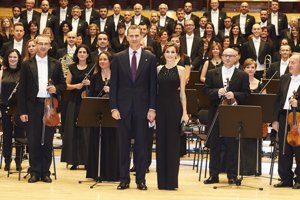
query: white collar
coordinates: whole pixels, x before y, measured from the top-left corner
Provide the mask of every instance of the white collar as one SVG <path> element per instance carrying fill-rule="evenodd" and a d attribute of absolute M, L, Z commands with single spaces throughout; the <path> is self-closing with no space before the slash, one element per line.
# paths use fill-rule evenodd
<path fill-rule="evenodd" d="M 88 8 L 90 9 L 86 8 L 86 12 L 92 12 L 92 8 Z"/>
<path fill-rule="evenodd" d="M 140 48 L 136 50 L 133 50 L 133 49 L 129 47 L 129 53 L 130 55 L 133 54 L 134 51 L 135 51 L 139 54 L 141 54 L 142 48 L 141 50 L 141 46 Z"/>
<path fill-rule="evenodd" d="M 293 75 L 291 76 L 291 80 L 296 81 L 296 82 L 300 81 L 300 74 L 296 75 L 297 76 Z"/>
<path fill-rule="evenodd" d="M 252 37 L 253 42 L 260 42 L 261 40 L 260 36 L 257 40 L 254 36 L 253 39 Z"/>
<path fill-rule="evenodd" d="M 48 56 L 46 56 L 43 58 L 39 57 L 41 56 L 36 55 L 36 61 L 39 62 L 47 62 L 48 60 Z"/>
<path fill-rule="evenodd" d="M 21 44 L 19 45 L 23 44 L 23 39 L 22 39 L 19 41 L 18 41 L 14 39 L 14 44 Z"/>
<path fill-rule="evenodd" d="M 193 37 L 194 39 L 194 33 L 193 33 L 190 35 L 186 34 L 186 38 L 192 39 Z"/>
<path fill-rule="evenodd" d="M 242 14 L 241 12 L 240 17 L 247 17 L 247 14 Z"/>
<path fill-rule="evenodd" d="M 222 71 L 229 74 L 229 73 L 233 73 L 233 72 L 235 69 L 234 64 L 232 67 L 228 68 L 223 65 L 222 67 Z"/>
<path fill-rule="evenodd" d="M 160 16 L 160 19 L 166 19 L 166 15 L 164 16 Z"/>

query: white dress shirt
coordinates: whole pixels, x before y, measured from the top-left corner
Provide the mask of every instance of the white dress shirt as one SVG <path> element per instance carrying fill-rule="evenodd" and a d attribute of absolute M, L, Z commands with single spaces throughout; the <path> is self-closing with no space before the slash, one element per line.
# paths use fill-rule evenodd
<path fill-rule="evenodd" d="M 72 47 L 68 45 L 67 48 L 67 53 L 71 55 L 73 55 L 74 54 L 76 49 L 76 45 L 75 45 Z"/>
<path fill-rule="evenodd" d="M 216 36 L 218 34 L 219 22 L 219 9 L 215 10 L 217 11 L 211 10 L 211 22 L 213 23 Z"/>
<path fill-rule="evenodd" d="M 48 13 L 42 13 L 44 12 L 41 13 L 40 22 L 39 33 L 42 34 L 44 29 L 45 29 L 47 22 L 48 17 Z"/>
<path fill-rule="evenodd" d="M 30 23 L 28 22 L 32 21 L 33 14 L 33 10 L 29 11 L 27 9 L 27 22 Z"/>
<path fill-rule="evenodd" d="M 22 54 L 23 44 L 23 39 L 19 41 L 17 41 L 14 39 L 13 45 L 13 49 L 17 49 L 18 50 L 20 54 Z"/>
<path fill-rule="evenodd" d="M 260 36 L 257 40 L 254 36 L 253 39 L 253 41 L 255 49 L 255 50 L 257 57 L 256 61 L 257 65 L 257 71 L 261 71 L 265 69 L 265 65 L 264 63 L 260 63 L 258 59 L 259 55 L 259 50 L 261 42 L 261 40 Z"/>
<path fill-rule="evenodd" d="M 300 75 L 296 75 L 298 76 L 291 76 L 291 79 L 287 94 L 285 102 L 283 109 L 288 110 L 292 109 L 291 108 L 289 101 L 289 98 L 293 96 L 293 92 L 298 90 L 298 89 L 300 85 Z"/>
<path fill-rule="evenodd" d="M 228 86 L 227 83 L 227 79 L 230 81 L 234 72 L 235 68 L 236 67 L 227 68 L 224 66 L 222 66 L 222 79 L 224 88 Z"/>
<path fill-rule="evenodd" d="M 189 14 L 185 14 L 185 20 L 190 20 L 191 18 L 191 13 Z"/>
<path fill-rule="evenodd" d="M 278 12 L 274 13 L 272 11 L 271 16 L 271 23 L 275 26 L 276 36 L 280 35 L 279 34 L 278 29 Z"/>
<path fill-rule="evenodd" d="M 137 15 L 139 16 L 135 15 L 134 17 L 134 21 L 135 25 L 139 25 L 141 20 L 141 15 Z"/>
<path fill-rule="evenodd" d="M 261 27 L 267 27 L 267 21 L 263 22 L 260 23 Z"/>
<path fill-rule="evenodd" d="M 113 14 L 114 21 L 115 27 L 115 31 L 117 31 L 117 26 L 119 22 L 120 15 L 117 15 Z"/>
<path fill-rule="evenodd" d="M 289 63 L 289 59 L 286 61 L 281 60 L 280 63 L 280 76 L 284 75 Z"/>
<path fill-rule="evenodd" d="M 20 21 L 20 17 L 16 18 L 13 17 L 13 24 L 18 23 Z"/>
<path fill-rule="evenodd" d="M 92 8 L 88 9 L 86 7 L 85 12 L 85 18 L 87 23 L 90 24 L 90 19 L 92 11 Z"/>
<path fill-rule="evenodd" d="M 199 29 L 200 35 L 200 37 L 203 37 L 204 35 L 205 29 L 204 29 L 200 27 Z"/>
<path fill-rule="evenodd" d="M 76 33 L 77 33 L 77 31 L 79 23 L 79 18 L 77 19 L 72 18 L 72 31 Z"/>
<path fill-rule="evenodd" d="M 177 24 L 180 24 L 184 26 L 184 22 L 186 21 L 182 20 L 182 21 L 177 20 Z"/>
<path fill-rule="evenodd" d="M 42 58 L 37 55 L 36 56 L 37 65 L 38 77 L 38 82 L 39 90 L 37 94 L 37 97 L 40 98 L 44 98 L 49 97 L 49 94 L 47 90 L 48 82 L 48 56 L 46 56 L 43 58 Z"/>
<path fill-rule="evenodd" d="M 124 23 L 126 28 L 125 33 L 126 37 L 127 35 L 127 31 L 130 26 L 131 26 L 131 22 L 127 23 Z"/>
<path fill-rule="evenodd" d="M 60 20 L 59 18 L 60 22 L 61 25 L 61 22 L 66 20 L 67 12 L 67 7 L 65 8 L 61 8 L 60 6 Z"/>
<path fill-rule="evenodd" d="M 160 16 L 159 21 L 159 26 L 161 27 L 165 27 L 166 23 L 166 16 Z"/>
<path fill-rule="evenodd" d="M 230 32 L 231 28 L 227 29 L 226 27 L 224 30 L 224 36 L 229 36 L 230 34 Z"/>
<path fill-rule="evenodd" d="M 244 14 L 240 14 L 240 23 L 239 23 L 241 31 L 242 34 L 246 34 L 246 24 L 247 14 L 243 15 Z"/>
<path fill-rule="evenodd" d="M 107 18 L 104 19 L 100 18 L 100 32 L 104 32 L 105 27 Z"/>
<path fill-rule="evenodd" d="M 186 39 L 187 49 L 187 54 L 190 58 L 191 56 L 191 52 L 193 43 L 194 35 L 195 34 L 191 34 L 190 37 L 187 33 L 186 35 Z"/>
<path fill-rule="evenodd" d="M 136 62 L 137 66 L 137 70 L 138 68 L 141 55 L 141 51 L 142 51 L 141 47 L 135 51 L 138 52 L 134 55 L 136 55 L 136 59 L 137 63 Z M 129 47 L 129 55 L 130 67 L 131 65 L 131 64 L 133 53 L 134 50 Z"/>

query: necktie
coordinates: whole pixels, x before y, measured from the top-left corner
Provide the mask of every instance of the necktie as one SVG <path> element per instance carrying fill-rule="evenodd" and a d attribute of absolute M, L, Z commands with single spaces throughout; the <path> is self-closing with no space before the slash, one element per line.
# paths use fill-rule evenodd
<path fill-rule="evenodd" d="M 133 50 L 133 54 L 131 62 L 131 68 L 132 80 L 135 81 L 137 69 L 137 64 L 136 53 L 138 52 L 134 51 Z"/>

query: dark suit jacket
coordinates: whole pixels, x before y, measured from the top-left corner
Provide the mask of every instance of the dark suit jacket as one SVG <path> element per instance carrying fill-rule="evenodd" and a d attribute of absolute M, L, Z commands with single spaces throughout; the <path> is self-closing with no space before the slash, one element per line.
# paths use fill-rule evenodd
<path fill-rule="evenodd" d="M 219 10 L 218 25 L 218 27 L 219 31 L 224 29 L 224 20 L 227 15 L 226 12 L 224 12 L 220 10 Z M 203 14 L 203 16 L 207 17 L 208 21 L 212 22 L 211 21 L 211 10 L 208 11 Z"/>
<path fill-rule="evenodd" d="M 278 32 L 280 36 L 281 32 L 281 31 L 288 28 L 288 23 L 286 14 L 279 12 L 278 13 Z M 271 23 L 271 19 L 272 15 L 270 14 L 269 13 L 268 23 L 272 24 Z"/>
<path fill-rule="evenodd" d="M 171 35 L 173 33 L 175 25 L 175 23 L 174 19 L 170 18 L 171 17 L 166 16 L 166 21 L 164 26 L 159 26 L 159 29 L 159 30 L 166 29 L 168 33 L 168 35 Z M 158 20 L 158 25 L 159 25 L 159 21 Z"/>
<path fill-rule="evenodd" d="M 272 77 L 273 74 L 277 71 L 277 72 L 273 78 L 274 79 L 280 79 L 280 65 L 281 61 L 276 61 L 278 62 L 273 62 L 270 66 L 266 73 L 266 76 L 268 79 Z M 289 72 L 289 70 L 287 66 L 285 73 L 284 74 L 290 73 Z"/>
<path fill-rule="evenodd" d="M 13 49 L 14 43 L 14 39 L 12 39 L 12 40 L 3 44 L 3 46 L 0 51 L 0 54 L 3 58 L 5 54 L 8 50 L 9 50 Z M 26 46 L 27 40 L 24 38 L 23 37 L 22 51 L 21 55 L 22 61 L 25 55 Z"/>
<path fill-rule="evenodd" d="M 84 36 L 86 35 L 86 31 L 88 27 L 88 26 L 87 22 L 81 19 L 79 19 L 79 22 L 77 30 L 77 34 L 79 34 L 79 33 L 83 35 Z M 68 20 L 67 20 L 71 25 L 72 23 L 72 19 Z"/>
<path fill-rule="evenodd" d="M 89 23 L 88 24 L 92 23 L 92 22 L 97 20 L 98 18 L 99 20 L 100 15 L 99 17 L 99 13 L 96 9 L 92 9 L 92 10 Z M 86 9 L 83 9 L 81 14 L 80 19 L 84 20 L 85 21 L 86 21 L 86 17 L 85 15 L 86 13 Z"/>
<path fill-rule="evenodd" d="M 120 41 L 118 37 L 114 37 L 111 42 L 111 46 L 115 53 L 117 53 L 124 50 L 128 48 L 129 44 L 126 38 L 123 39 L 122 43 L 120 43 Z"/>
<path fill-rule="evenodd" d="M 56 7 L 58 8 L 54 8 L 51 13 L 53 15 L 57 17 L 59 23 L 60 19 L 60 7 Z M 69 20 L 72 19 L 71 12 L 71 8 L 67 7 L 67 11 L 66 18 L 65 20 Z"/>
<path fill-rule="evenodd" d="M 247 14 L 246 21 L 245 31 L 246 35 L 245 33 L 245 38 L 249 38 L 247 37 L 252 34 L 252 27 L 255 23 L 255 19 L 254 16 Z M 234 24 L 238 24 L 239 26 L 240 22 L 240 14 L 238 15 L 236 15 L 232 17 L 232 23 Z"/>
<path fill-rule="evenodd" d="M 37 96 L 38 90 L 39 90 L 38 85 L 38 78 L 37 65 L 36 58 L 34 57 L 29 60 L 22 63 L 20 79 L 19 85 L 18 96 L 18 112 L 20 115 L 24 114 L 28 114 L 28 102 L 30 101 L 34 102 Z M 61 63 L 55 59 L 50 57 L 48 57 L 48 78 L 52 80 L 56 88 L 56 92 L 57 96 L 60 96 L 66 88 L 66 84 L 63 75 Z"/>
<path fill-rule="evenodd" d="M 108 15 L 107 20 L 109 20 L 109 21 L 112 25 L 112 38 L 117 36 L 118 34 L 117 35 L 117 30 L 115 26 L 114 19 L 114 14 L 113 14 L 109 16 Z M 119 18 L 118 23 L 123 22 L 124 18 L 124 16 L 120 15 Z"/>
<path fill-rule="evenodd" d="M 210 108 L 209 117 L 211 120 L 218 107 L 220 103 L 221 98 L 219 97 L 218 92 L 219 89 L 225 87 L 223 86 L 222 71 L 222 67 L 218 67 L 220 68 L 213 69 L 208 71 L 206 77 L 204 88 L 204 94 L 208 96 L 211 101 Z M 242 104 L 246 97 L 250 94 L 249 81 L 249 75 L 241 70 L 235 68 L 234 72 L 231 79 L 229 83 L 229 91 L 233 92 L 234 93 L 234 97 L 239 105 Z"/>
<path fill-rule="evenodd" d="M 55 37 L 58 33 L 59 26 L 57 25 L 59 25 L 59 21 L 57 17 L 49 13 L 48 16 L 46 24 L 46 27 L 50 27 L 52 30 L 54 34 Z M 40 24 L 41 13 L 40 13 L 37 19 L 38 24 L 38 28 Z"/>
<path fill-rule="evenodd" d="M 162 49 L 160 43 L 159 43 L 151 38 L 149 37 L 147 37 L 147 42 L 146 46 L 149 46 L 153 48 L 154 52 L 154 55 L 155 53 L 157 59 L 159 60 L 162 55 Z"/>
<path fill-rule="evenodd" d="M 21 10 L 20 18 L 24 20 L 27 24 L 27 26 L 29 22 L 27 20 L 27 10 L 23 10 L 22 12 Z M 37 20 L 39 18 L 40 14 L 40 13 L 34 10 L 33 11 L 32 21 L 33 19 Z"/>
<path fill-rule="evenodd" d="M 256 61 L 258 57 L 258 61 L 262 64 L 263 64 L 265 60 L 265 57 L 268 53 L 270 56 L 272 52 L 271 51 L 269 44 L 266 42 L 261 40 L 259 50 L 259 55 L 256 55 L 255 47 L 252 39 L 248 40 L 248 42 L 244 43 L 243 47 L 242 45 L 241 63 L 245 63 L 244 62 L 247 58 L 251 58 L 255 60 Z"/>
<path fill-rule="evenodd" d="M 90 49 L 91 51 L 91 52 L 96 50 L 97 48 L 97 35 L 96 37 L 91 44 L 91 39 L 89 35 L 87 35 L 87 36 L 83 38 L 83 44 L 87 45 Z"/>
<path fill-rule="evenodd" d="M 148 28 L 150 26 L 150 22 L 149 18 L 142 15 L 141 14 L 141 18 L 140 23 L 142 23 L 142 22 L 146 24 L 147 24 Z M 134 17 L 133 15 L 131 22 L 131 24 L 135 24 L 134 21 Z"/>
<path fill-rule="evenodd" d="M 196 68 L 200 65 L 201 59 L 203 55 L 203 42 L 202 38 L 198 37 L 194 35 L 194 38 L 192 46 L 190 58 L 193 66 Z M 188 55 L 187 52 L 187 46 L 186 39 L 186 35 L 182 35 L 180 39 L 180 47 L 182 52 Z"/>
<path fill-rule="evenodd" d="M 111 109 L 118 109 L 121 115 L 122 119 L 130 114 L 134 114 L 137 118 L 146 118 L 148 113 L 149 109 L 156 109 L 156 86 L 157 88 L 156 78 L 157 74 L 156 69 L 156 58 L 152 53 L 142 50 L 141 56 L 138 67 L 135 82 L 132 81 L 131 71 L 129 57 L 129 48 L 119 53 L 115 54 L 112 64 L 111 68 L 112 72 L 111 71 L 110 100 L 110 105 Z"/>
<path fill-rule="evenodd" d="M 283 108 L 286 100 L 289 87 L 291 79 L 291 74 L 289 73 L 284 75 L 280 78 L 279 90 L 277 94 L 277 99 L 275 102 L 273 117 L 273 121 L 279 121 L 279 116 L 281 111 L 283 111 Z M 299 112 L 300 108 L 300 104 L 298 99 L 297 112 Z M 298 96 L 300 96 L 300 86 L 297 91 Z"/>
<path fill-rule="evenodd" d="M 114 30 L 114 22 L 110 20 L 109 21 L 107 17 L 106 22 L 104 27 L 104 31 L 107 35 L 108 34 L 110 40 L 112 39 Z M 100 18 L 98 18 L 98 19 L 92 22 L 93 23 L 97 25 L 99 29 L 100 32 Z"/>
<path fill-rule="evenodd" d="M 199 24 L 200 18 L 196 15 L 192 13 L 191 16 L 191 18 L 190 19 L 194 21 L 195 25 L 195 29 L 198 29 L 199 28 Z"/>

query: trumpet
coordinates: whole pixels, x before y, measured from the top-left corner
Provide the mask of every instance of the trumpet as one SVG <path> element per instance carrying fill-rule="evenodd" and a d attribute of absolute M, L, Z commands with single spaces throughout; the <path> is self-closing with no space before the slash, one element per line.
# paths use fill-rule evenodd
<path fill-rule="evenodd" d="M 265 57 L 264 62 L 265 68 L 263 74 L 263 79 L 266 79 L 266 71 L 270 66 L 272 62 L 272 58 L 270 54 L 267 54 Z"/>
<path fill-rule="evenodd" d="M 66 54 L 58 60 L 61 62 L 64 76 L 66 78 L 69 67 L 69 65 L 73 64 L 74 63 L 73 59 L 73 55 L 72 54 L 68 54 L 68 53 Z"/>

